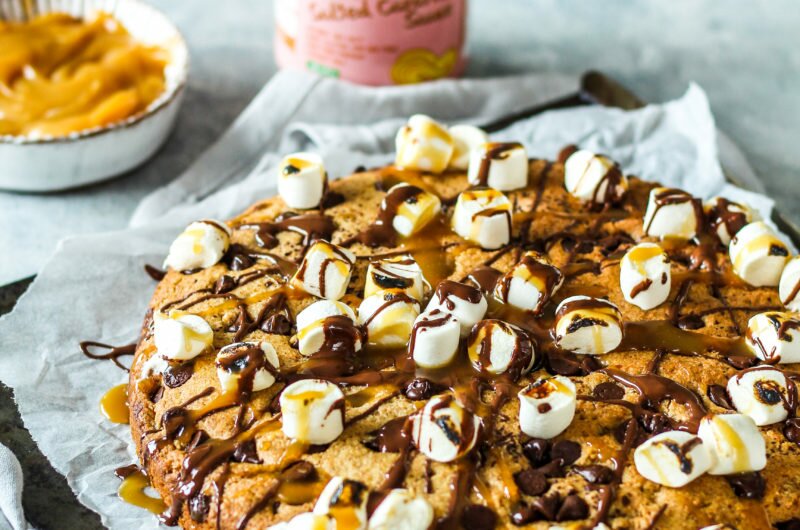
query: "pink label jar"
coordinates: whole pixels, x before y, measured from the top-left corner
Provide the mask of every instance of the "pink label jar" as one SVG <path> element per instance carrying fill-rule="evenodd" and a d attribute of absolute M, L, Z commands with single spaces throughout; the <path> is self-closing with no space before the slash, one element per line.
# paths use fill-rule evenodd
<path fill-rule="evenodd" d="M 278 65 L 283 68 L 305 69 L 324 75 L 368 85 L 384 85 L 416 83 L 446 77 L 459 76 L 463 69 L 466 21 L 466 0 L 275 0 L 275 52 Z"/>

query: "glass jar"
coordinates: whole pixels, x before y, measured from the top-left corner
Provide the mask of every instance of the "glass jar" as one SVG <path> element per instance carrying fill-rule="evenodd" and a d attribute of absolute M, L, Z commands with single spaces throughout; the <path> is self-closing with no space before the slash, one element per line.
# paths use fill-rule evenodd
<path fill-rule="evenodd" d="M 281 68 L 303 69 L 361 84 L 372 85 L 407 84 L 460 75 L 464 67 L 464 53 L 466 25 L 466 0 L 275 0 L 275 46 L 276 61 Z"/>

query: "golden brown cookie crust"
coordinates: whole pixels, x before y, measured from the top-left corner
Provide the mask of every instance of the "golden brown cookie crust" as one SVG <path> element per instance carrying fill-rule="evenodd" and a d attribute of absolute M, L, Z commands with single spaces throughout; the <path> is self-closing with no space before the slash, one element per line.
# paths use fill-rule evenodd
<path fill-rule="evenodd" d="M 651 184 L 632 178 L 621 207 L 597 213 L 564 191 L 562 163 L 533 160 L 530 165 L 529 187 L 506 193 L 513 204 L 515 239 L 510 249 L 489 252 L 465 243 L 457 235 L 441 230 L 428 247 L 414 252 L 432 286 L 445 278 L 462 281 L 475 268 L 496 257 L 491 266 L 506 273 L 520 257 L 520 241 L 547 243 L 541 248 L 568 277 L 550 305 L 576 293 L 607 298 L 619 307 L 624 321 L 669 320 L 672 302 L 685 282 L 674 281 L 668 302 L 646 312 L 626 302 L 619 288 L 618 252 L 636 242 L 653 239 L 643 236 L 642 216 Z M 270 259 L 261 259 L 245 270 L 232 272 L 224 262 L 189 275 L 170 270 L 158 285 L 148 308 L 152 313 L 177 300 L 188 300 L 179 306 L 204 317 L 214 329 L 214 350 L 196 358 L 192 377 L 178 388 L 164 388 L 159 376 L 142 379 L 142 365 L 155 351 L 149 317 L 145 321 L 130 374 L 129 395 L 131 429 L 137 452 L 152 483 L 169 505 L 187 452 L 180 442 L 156 442 L 163 436 L 162 415 L 211 387 L 215 390 L 187 407 L 200 408 L 220 394 L 214 359 L 219 348 L 234 341 L 231 329 L 240 315 L 235 300 L 215 297 L 192 305 L 197 290 L 211 289 L 222 275 L 237 277 L 261 269 L 278 269 Z M 738 497 L 725 477 L 705 475 L 678 490 L 661 486 L 641 478 L 629 457 L 606 520 L 612 528 L 696 528 L 725 522 L 739 528 L 762 529 L 800 515 L 793 492 L 800 491 L 800 448 L 784 438 L 780 424 L 761 428 L 767 443 L 766 491 L 761 501 Z M 224 461 L 205 478 L 193 519 L 188 502 L 179 509 L 179 524 L 186 529 L 237 528 L 276 482 L 277 464 L 290 443 L 279 429 L 255 435 L 259 464 Z M 594 519 L 608 487 L 592 484 L 575 471 L 576 466 L 601 465 L 613 468 L 621 445 L 614 433 L 632 416 L 626 408 L 606 403 L 579 401 L 574 422 L 553 441 L 568 440 L 581 444 L 580 458 L 548 480 L 548 495 L 579 496 L 587 504 L 590 517 L 576 521 L 533 521 L 522 527 L 544 529 L 557 524 L 578 529 Z M 419 405 L 389 387 L 376 390 L 366 404 L 345 409 L 348 422 L 375 406 L 371 413 L 348 425 L 342 435 L 325 449 L 302 456 L 323 476 L 353 478 L 376 490 L 399 455 L 376 452 L 363 445 L 369 434 L 392 419 L 413 413 Z M 512 476 L 533 466 L 522 453 L 516 396 L 511 397 L 496 414 L 494 444 L 484 449 L 473 486 L 466 494 L 469 502 L 488 506 L 497 514 L 497 528 L 513 528 L 510 515 L 519 501 L 530 504 L 538 499 L 521 493 Z M 366 228 L 373 221 L 388 185 L 404 179 L 448 199 L 469 187 L 463 174 L 426 175 L 389 168 L 355 174 L 330 183 L 331 190 L 344 196 L 345 201 L 324 211 L 338 225 L 331 242 L 340 244 Z M 696 279 L 689 284 L 678 318 L 705 312 L 699 333 L 727 337 L 740 337 L 748 319 L 761 308 L 781 306 L 775 289 L 713 284 Z M 707 399 L 708 385 L 724 385 L 736 369 L 712 352 L 703 356 L 663 354 L 656 371 L 697 393 L 710 413 L 727 412 Z M 446 514 L 454 493 L 451 486 L 460 464 L 428 463 L 422 454 L 413 453 L 404 487 L 430 501 L 438 518 Z M 259 250 L 254 230 L 237 226 L 270 221 L 288 209 L 277 196 L 260 202 L 227 224 L 233 229 L 232 243 Z M 264 302 L 264 294 L 286 283 L 277 270 L 230 292 L 247 303 L 247 314 L 254 319 Z M 252 514 L 246 528 L 264 528 L 313 508 L 313 500 L 297 505 L 272 501 Z M 350 248 L 359 258 L 344 301 L 356 309 L 362 293 L 368 256 L 394 250 L 354 244 Z M 655 351 L 616 351 L 596 358 L 602 363 L 636 375 L 646 371 Z M 282 370 L 291 368 L 304 360 L 287 337 L 256 330 L 245 337 L 249 341 L 269 341 L 278 351 Z M 238 409 L 231 408 L 201 419 L 196 426 L 213 439 L 224 439 L 232 434 Z M 262 250 L 291 261 L 300 259 L 303 247 L 301 234 L 282 231 L 276 248 Z M 249 406 L 256 417 L 270 417 L 270 405 L 283 384 L 253 394 Z M 572 377 L 580 395 L 591 395 L 595 387 L 612 379 L 596 372 Z M 687 412 L 672 401 L 664 401 L 659 410 L 680 420 Z M 312 297 L 288 298 L 292 318 L 312 301 Z M 730 262 L 722 246 L 716 255 L 721 271 L 730 273 Z M 594 235 L 607 246 L 580 243 L 586 234 Z M 519 382 L 520 387 L 542 372 L 541 365 Z M 673 273 L 677 278 L 688 266 L 674 260 Z M 628 387 L 624 400 L 636 401 L 639 395 Z M 343 389 L 348 396 L 363 390 L 359 386 Z M 493 392 L 488 391 L 483 399 L 490 402 Z"/>

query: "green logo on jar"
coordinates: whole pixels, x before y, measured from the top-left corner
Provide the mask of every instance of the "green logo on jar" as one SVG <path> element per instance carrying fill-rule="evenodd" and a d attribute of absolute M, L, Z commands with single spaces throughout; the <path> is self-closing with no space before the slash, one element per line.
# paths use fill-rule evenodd
<path fill-rule="evenodd" d="M 311 60 L 306 61 L 306 67 L 308 70 L 324 76 L 336 78 L 340 78 L 340 72 L 338 69 L 321 64 Z"/>

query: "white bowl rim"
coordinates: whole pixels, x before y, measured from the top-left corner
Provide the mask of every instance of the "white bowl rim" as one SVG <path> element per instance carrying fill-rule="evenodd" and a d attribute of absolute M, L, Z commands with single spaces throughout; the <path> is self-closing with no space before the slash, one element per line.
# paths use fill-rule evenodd
<path fill-rule="evenodd" d="M 148 106 L 144 111 L 119 121 L 100 127 L 90 128 L 60 136 L 32 137 L 20 135 L 0 135 L 0 145 L 31 145 L 60 144 L 77 142 L 83 139 L 96 136 L 131 127 L 155 114 L 172 103 L 185 88 L 187 83 L 190 64 L 188 48 L 184 37 L 172 21 L 161 11 L 149 4 L 138 0 L 124 0 L 128 2 L 150 10 L 162 18 L 173 32 L 175 40 L 174 45 L 184 52 L 179 55 L 183 59 L 171 65 L 176 67 L 175 81 L 166 87 L 165 91 Z M 171 59 L 175 61 L 175 53 Z"/>

